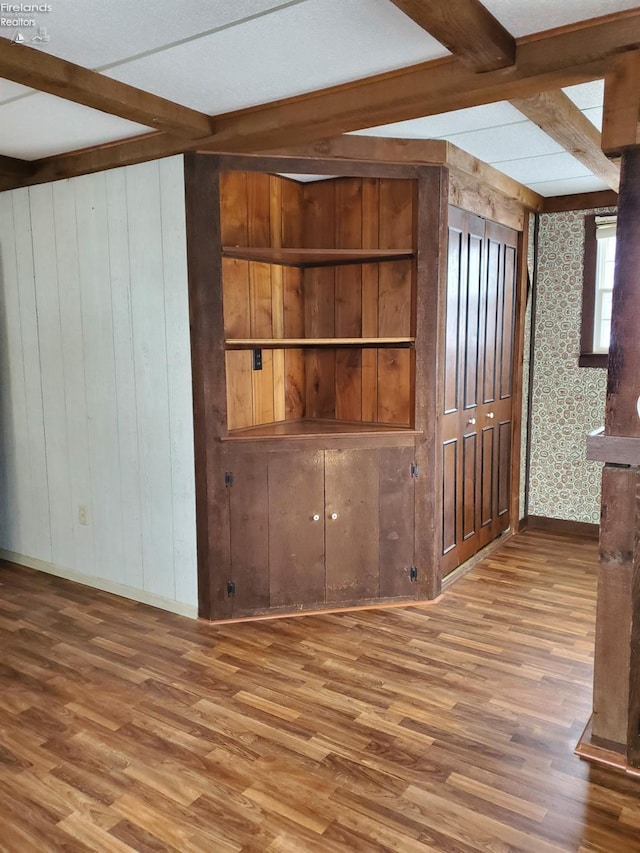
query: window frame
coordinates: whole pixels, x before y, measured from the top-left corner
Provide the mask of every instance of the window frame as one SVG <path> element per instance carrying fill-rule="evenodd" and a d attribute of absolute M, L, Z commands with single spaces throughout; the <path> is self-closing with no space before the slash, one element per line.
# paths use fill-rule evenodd
<path fill-rule="evenodd" d="M 603 214 L 585 214 L 584 221 L 584 251 L 580 351 L 578 362 L 579 367 L 593 367 L 608 368 L 609 353 L 597 353 L 593 351 L 595 309 L 596 299 L 597 253 L 596 221 L 597 217 Z"/>

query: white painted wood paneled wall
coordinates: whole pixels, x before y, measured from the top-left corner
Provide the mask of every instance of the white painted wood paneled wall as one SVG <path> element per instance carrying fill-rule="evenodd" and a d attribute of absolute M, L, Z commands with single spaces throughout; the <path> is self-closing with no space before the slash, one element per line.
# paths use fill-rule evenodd
<path fill-rule="evenodd" d="M 183 168 L 181 156 L 169 159 L 0 194 L 0 555 L 178 612 L 196 615 L 197 591 L 193 445 Z M 81 524 L 80 507 L 86 507 L 86 524 Z"/>

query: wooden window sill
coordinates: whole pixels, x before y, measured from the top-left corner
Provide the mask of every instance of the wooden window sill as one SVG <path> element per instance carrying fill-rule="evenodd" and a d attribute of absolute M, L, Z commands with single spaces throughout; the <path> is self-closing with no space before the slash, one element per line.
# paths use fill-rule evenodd
<path fill-rule="evenodd" d="M 608 368 L 608 353 L 581 353 L 579 357 L 578 366 L 581 367 L 586 367 Z"/>

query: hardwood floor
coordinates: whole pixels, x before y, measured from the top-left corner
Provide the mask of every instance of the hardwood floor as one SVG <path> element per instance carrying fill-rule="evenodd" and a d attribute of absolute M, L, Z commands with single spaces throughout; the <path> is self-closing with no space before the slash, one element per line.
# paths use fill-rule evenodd
<path fill-rule="evenodd" d="M 460 851 L 608 851 L 640 851 L 640 782 L 582 763 L 572 752 L 591 709 L 596 543 L 537 531 L 520 534 L 450 588 L 438 604 L 217 626 L 198 623 L 10 564 L 0 567 L 0 851 L 256 851 Z"/>

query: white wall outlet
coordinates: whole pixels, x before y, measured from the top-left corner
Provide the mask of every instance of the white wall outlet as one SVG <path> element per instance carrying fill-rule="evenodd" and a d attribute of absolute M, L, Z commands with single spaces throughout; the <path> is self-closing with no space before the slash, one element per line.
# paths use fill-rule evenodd
<path fill-rule="evenodd" d="M 88 525 L 88 518 L 87 507 L 84 505 L 78 505 L 78 520 L 81 525 Z"/>

